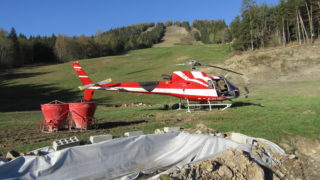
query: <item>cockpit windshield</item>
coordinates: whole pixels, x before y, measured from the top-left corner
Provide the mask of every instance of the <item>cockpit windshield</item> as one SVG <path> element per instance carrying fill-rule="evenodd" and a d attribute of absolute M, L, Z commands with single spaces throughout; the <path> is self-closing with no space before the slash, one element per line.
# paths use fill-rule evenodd
<path fill-rule="evenodd" d="M 232 90 L 238 89 L 238 88 L 226 79 L 225 80 L 228 85 L 231 91 Z"/>
<path fill-rule="evenodd" d="M 208 81 L 208 85 L 211 89 L 211 86 L 213 86 L 215 90 L 216 89 L 218 96 L 235 96 L 235 90 L 238 91 L 238 88 L 231 83 L 226 79 L 224 78 L 220 78 L 222 79 L 212 79 L 212 81 Z"/>

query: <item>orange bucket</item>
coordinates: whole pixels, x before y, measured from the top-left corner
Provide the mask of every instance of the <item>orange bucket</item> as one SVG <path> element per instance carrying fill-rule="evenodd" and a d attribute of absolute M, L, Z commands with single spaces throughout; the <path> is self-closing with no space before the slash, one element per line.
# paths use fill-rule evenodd
<path fill-rule="evenodd" d="M 69 103 L 69 110 L 71 114 L 71 118 L 72 118 L 76 126 L 76 128 L 82 129 L 86 129 L 90 126 L 93 119 L 94 114 L 96 109 L 96 102 L 81 102 L 79 103 Z"/>
<path fill-rule="evenodd" d="M 68 116 L 69 108 L 68 104 L 57 100 L 56 100 L 46 104 L 41 104 L 41 110 L 43 115 L 45 119 L 44 122 L 47 127 L 48 127 L 48 131 L 55 131 L 62 128 L 64 125 Z"/>

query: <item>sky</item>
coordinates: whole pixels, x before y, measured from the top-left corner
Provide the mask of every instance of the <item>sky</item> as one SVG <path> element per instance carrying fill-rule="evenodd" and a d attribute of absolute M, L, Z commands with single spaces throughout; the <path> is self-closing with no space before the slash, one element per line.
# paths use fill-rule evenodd
<path fill-rule="evenodd" d="M 203 20 L 208 20 L 219 19 L 224 20 L 228 25 L 240 12 L 242 0 L 0 0 L 0 28 L 9 31 L 13 26 L 17 33 L 21 33 L 28 36 L 33 35 L 50 36 L 53 34 L 61 34 L 71 36 L 88 35 L 93 35 L 98 31 L 106 31 L 110 29 L 135 24 L 147 22 L 164 22 L 168 20 L 177 21 L 189 21 L 191 24 L 194 19 Z M 280 0 L 257 0 L 259 4 L 264 2 L 271 5 L 276 5 Z"/>

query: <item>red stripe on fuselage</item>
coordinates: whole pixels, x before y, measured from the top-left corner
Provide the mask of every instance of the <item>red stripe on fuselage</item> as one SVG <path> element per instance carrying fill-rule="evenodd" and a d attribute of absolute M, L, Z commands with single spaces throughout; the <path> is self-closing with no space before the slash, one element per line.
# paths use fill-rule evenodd
<path fill-rule="evenodd" d="M 167 94 L 173 96 L 180 98 L 187 99 L 193 101 L 209 101 L 207 100 L 214 101 L 222 101 L 230 99 L 227 97 L 221 97 L 203 96 L 193 95 L 177 94 Z"/>
<path fill-rule="evenodd" d="M 160 81 L 156 88 L 173 89 L 210 89 L 207 87 L 202 85 L 195 82 L 190 81 L 178 82 L 174 83 L 170 81 Z M 100 86 L 104 87 L 108 87 L 126 88 L 142 88 L 142 86 L 137 82 L 126 82 L 122 83 L 110 83 L 102 85 Z"/>
<path fill-rule="evenodd" d="M 188 78 L 193 79 L 195 78 L 192 73 L 191 71 L 180 71 L 188 77 Z"/>

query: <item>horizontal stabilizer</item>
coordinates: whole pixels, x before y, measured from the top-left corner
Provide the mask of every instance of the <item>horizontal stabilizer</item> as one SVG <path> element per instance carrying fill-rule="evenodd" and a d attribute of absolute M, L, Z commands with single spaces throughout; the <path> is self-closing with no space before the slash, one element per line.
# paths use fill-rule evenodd
<path fill-rule="evenodd" d="M 88 89 L 94 86 L 100 86 L 101 85 L 110 83 L 112 80 L 111 78 L 104 80 L 99 82 L 95 84 L 88 84 L 83 86 L 79 86 L 79 89 L 82 90 Z"/>

